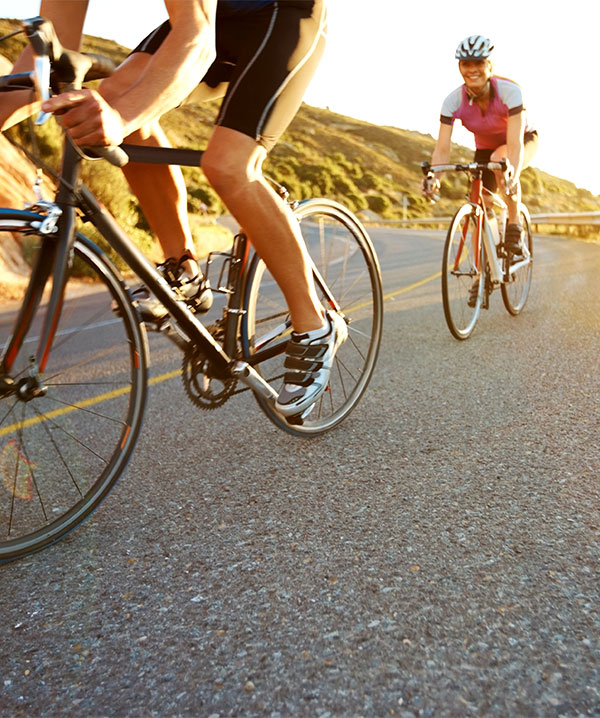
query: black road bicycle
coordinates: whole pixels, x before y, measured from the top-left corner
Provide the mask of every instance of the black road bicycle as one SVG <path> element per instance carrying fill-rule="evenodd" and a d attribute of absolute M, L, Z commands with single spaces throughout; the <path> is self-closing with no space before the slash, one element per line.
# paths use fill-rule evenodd
<path fill-rule="evenodd" d="M 312 259 L 315 282 L 324 306 L 340 313 L 348 324 L 349 337 L 337 352 L 328 388 L 306 419 L 283 418 L 274 407 L 283 376 L 284 349 L 292 327 L 283 295 L 242 232 L 235 237 L 229 252 L 209 254 L 204 273 L 209 275 L 212 262 L 221 259 L 218 281 L 211 281 L 214 293 L 223 295 L 223 315 L 210 326 L 204 326 L 80 181 L 81 151 L 66 137 L 55 201 L 40 201 L 26 209 L 0 209 L 0 232 L 10 234 L 20 245 L 37 248 L 23 304 L 0 311 L 0 442 L 0 562 L 14 559 L 55 543 L 96 509 L 124 470 L 138 439 L 146 402 L 148 355 L 146 328 L 117 268 L 100 248 L 76 229 L 76 218 L 93 224 L 108 244 L 164 305 L 169 315 L 153 328 L 169 337 L 182 352 L 182 378 L 188 396 L 198 408 L 214 409 L 242 391 L 252 391 L 261 409 L 276 426 L 296 436 L 316 436 L 338 425 L 356 407 L 374 371 L 382 330 L 383 305 L 380 269 L 371 241 L 359 221 L 342 205 L 324 198 L 291 203 Z M 57 81 L 57 66 L 68 56 L 74 77 L 61 86 L 80 87 L 83 80 L 110 74 L 102 58 L 62 51 L 48 22 L 36 17 L 23 23 L 35 54 L 35 72 L 0 78 L 1 90 L 36 86 L 43 97 Z M 111 161 L 123 163 L 123 149 L 134 160 L 198 166 L 201 153 L 181 149 L 126 147 L 107 151 Z"/>

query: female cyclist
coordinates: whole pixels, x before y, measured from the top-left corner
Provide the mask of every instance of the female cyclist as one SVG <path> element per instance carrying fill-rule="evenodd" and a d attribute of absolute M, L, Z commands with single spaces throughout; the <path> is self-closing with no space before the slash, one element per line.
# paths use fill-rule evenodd
<path fill-rule="evenodd" d="M 522 170 L 529 165 L 537 149 L 538 141 L 537 131 L 528 124 L 520 87 L 513 81 L 492 74 L 491 52 L 493 48 L 488 38 L 478 35 L 473 35 L 464 39 L 457 48 L 455 56 L 459 61 L 459 70 L 465 83 L 446 97 L 442 106 L 438 139 L 432 157 L 432 164 L 447 164 L 450 158 L 451 140 L 454 121 L 459 118 L 463 125 L 474 134 L 476 147 L 474 162 L 500 161 L 505 158 L 511 163 L 512 174 L 506 187 L 501 173 L 495 173 L 488 170 L 484 172 L 484 186 L 493 192 L 499 187 L 508 200 L 508 219 L 505 237 L 505 246 L 508 251 L 518 254 L 523 230 L 518 221 L 517 203 L 509 198 L 520 199 L 519 175 Z M 439 191 L 440 184 L 437 176 L 427 192 L 423 184 L 424 195 L 431 196 Z"/>

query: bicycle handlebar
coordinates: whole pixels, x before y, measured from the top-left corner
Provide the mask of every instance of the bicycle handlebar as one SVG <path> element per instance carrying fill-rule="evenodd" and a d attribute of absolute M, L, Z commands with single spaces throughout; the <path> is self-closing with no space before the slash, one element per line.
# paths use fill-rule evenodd
<path fill-rule="evenodd" d="M 111 76 L 115 68 L 114 62 L 106 57 L 92 53 L 88 54 L 66 49 L 61 45 L 51 21 L 40 17 L 23 20 L 23 27 L 32 48 L 34 56 L 34 70 L 29 73 L 21 73 L 0 77 L 0 91 L 11 91 L 21 89 L 35 88 L 38 96 L 42 101 L 50 96 L 50 90 L 57 93 L 81 88 L 84 82 Z M 114 165 L 120 167 L 124 166 L 129 159 L 126 153 L 118 147 L 97 146 L 81 149 L 85 153 L 106 159 Z M 42 124 L 49 116 L 41 112 L 36 123 Z"/>
<path fill-rule="evenodd" d="M 17 90 L 30 89 L 34 86 L 32 77 L 33 73 L 29 72 L 17 73 L 10 75 L 0 76 L 0 92 L 9 92 Z"/>
<path fill-rule="evenodd" d="M 426 176 L 433 172 L 462 171 L 472 173 L 488 169 L 494 171 L 494 170 L 501 171 L 509 174 L 512 170 L 509 160 L 505 158 L 498 162 L 477 163 L 477 162 L 462 164 L 448 164 L 432 165 L 428 162 L 422 162 L 421 167 L 424 175 Z"/>
<path fill-rule="evenodd" d="M 513 174 L 513 169 L 508 159 L 504 158 L 497 162 L 488 162 L 482 163 L 474 162 L 470 163 L 444 164 L 432 165 L 428 162 L 423 162 L 421 166 L 425 179 L 423 180 L 425 188 L 432 186 L 435 178 L 435 173 L 439 173 L 449 171 L 462 171 L 474 175 L 480 175 L 484 170 L 499 171 L 503 172 L 504 176 L 504 186 L 508 189 L 510 180 Z M 513 199 L 518 195 L 518 190 L 513 187 L 508 193 Z"/>

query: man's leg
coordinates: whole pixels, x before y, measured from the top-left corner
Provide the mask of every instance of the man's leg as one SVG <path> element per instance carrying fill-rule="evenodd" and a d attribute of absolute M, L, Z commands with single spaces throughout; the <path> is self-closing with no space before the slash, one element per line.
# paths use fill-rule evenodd
<path fill-rule="evenodd" d="M 130 162 L 123 168 L 123 172 L 133 192 L 138 199 L 148 223 L 159 240 L 165 257 L 179 258 L 187 251 L 194 255 L 195 251 L 188 219 L 187 204 L 187 192 L 182 173 L 178 166 Z M 131 144 L 140 145 L 169 147 L 170 144 L 159 123 L 155 122 L 151 126 L 130 135 L 126 141 Z"/>
<path fill-rule="evenodd" d="M 323 310 L 315 290 L 306 248 L 298 225 L 288 208 L 263 178 L 261 167 L 267 151 L 249 136 L 228 128 L 216 126 L 203 159 L 202 167 L 209 181 L 244 230 L 281 289 L 288 304 L 294 330 L 301 333 L 321 328 L 324 323 Z"/>
<path fill-rule="evenodd" d="M 178 259 L 187 251 L 195 253 L 187 212 L 187 194 L 184 179 L 180 168 L 176 166 L 130 162 L 122 170 L 133 192 L 138 199 L 148 223 L 158 238 L 166 258 L 171 257 Z M 108 102 L 125 92 L 133 85 L 146 66 L 151 56 L 144 53 L 134 53 L 124 62 L 113 76 L 103 81 L 100 86 L 100 92 Z M 125 140 L 129 143 L 150 146 L 171 146 L 158 121 L 134 133 Z M 193 275 L 197 273 L 198 267 L 195 261 L 187 261 L 183 268 Z"/>

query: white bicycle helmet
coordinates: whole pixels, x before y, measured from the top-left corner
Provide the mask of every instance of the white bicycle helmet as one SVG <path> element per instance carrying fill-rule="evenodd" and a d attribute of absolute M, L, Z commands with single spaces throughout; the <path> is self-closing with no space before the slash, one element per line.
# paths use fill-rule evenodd
<path fill-rule="evenodd" d="M 485 59 L 489 57 L 494 46 L 490 44 L 490 40 L 480 35 L 473 35 L 464 39 L 457 48 L 455 53 L 455 57 L 460 60 L 474 60 Z"/>

